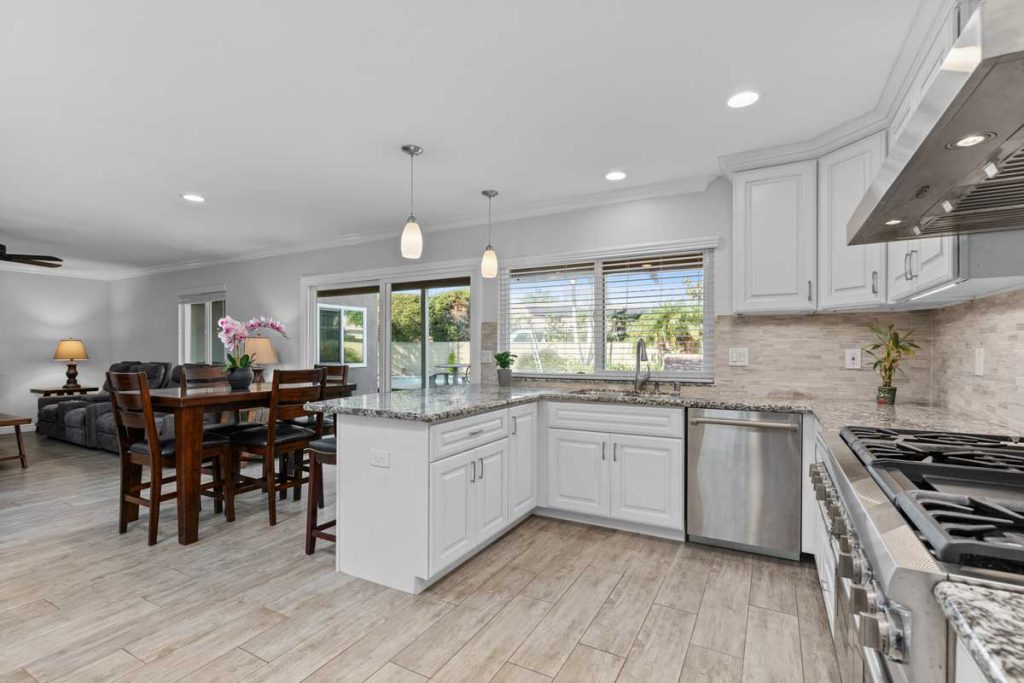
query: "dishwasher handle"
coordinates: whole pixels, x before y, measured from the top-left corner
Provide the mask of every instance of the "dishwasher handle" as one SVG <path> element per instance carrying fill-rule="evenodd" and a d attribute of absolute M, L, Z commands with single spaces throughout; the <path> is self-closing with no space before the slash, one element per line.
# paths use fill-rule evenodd
<path fill-rule="evenodd" d="M 703 424 L 754 428 L 759 429 L 778 429 L 796 431 L 799 429 L 799 425 L 788 422 L 775 422 L 751 420 L 743 420 L 716 418 L 708 418 L 696 417 L 689 420 L 691 425 Z"/>

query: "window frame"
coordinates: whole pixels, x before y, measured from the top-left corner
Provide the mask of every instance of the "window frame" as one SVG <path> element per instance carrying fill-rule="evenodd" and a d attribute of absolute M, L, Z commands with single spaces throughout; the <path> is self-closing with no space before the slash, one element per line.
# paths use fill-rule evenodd
<path fill-rule="evenodd" d="M 178 299 L 178 364 L 192 363 L 192 306 L 198 304 L 204 304 L 204 322 L 209 321 L 204 334 L 203 342 L 205 363 L 213 364 L 213 357 L 214 343 L 220 343 L 217 338 L 216 321 L 212 317 L 212 308 L 215 303 L 219 302 L 223 303 L 226 316 L 227 307 L 226 291 L 205 291 L 198 294 L 179 294 Z"/>
<path fill-rule="evenodd" d="M 694 240 L 644 248 L 595 251 L 564 255 L 558 258 L 529 258 L 508 260 L 500 270 L 499 291 L 499 318 L 498 351 L 510 348 L 510 309 L 509 286 L 512 271 L 529 268 L 550 268 L 593 262 L 595 304 L 593 328 L 594 350 L 594 372 L 588 373 L 521 372 L 513 368 L 514 376 L 527 379 L 578 380 L 625 380 L 634 377 L 634 371 L 606 370 L 606 343 L 605 312 L 606 308 L 604 262 L 632 258 L 638 259 L 674 256 L 686 253 L 702 252 L 704 293 L 703 310 L 703 370 L 699 372 L 679 372 L 651 371 L 651 380 L 696 383 L 714 383 L 714 256 L 719 243 L 718 238 L 702 238 Z"/>
<path fill-rule="evenodd" d="M 367 360 L 368 349 L 367 330 L 367 315 L 368 309 L 364 307 L 336 304 L 329 304 L 317 302 L 316 307 L 317 320 L 315 327 L 316 332 L 315 343 L 315 363 L 329 365 L 347 365 L 351 368 L 363 368 L 368 367 Z M 339 311 L 339 362 L 323 362 L 319 355 L 321 339 L 320 330 L 320 311 L 325 310 Z M 359 312 L 363 317 L 362 328 L 362 363 L 347 362 L 345 358 L 345 315 L 347 311 Z"/>

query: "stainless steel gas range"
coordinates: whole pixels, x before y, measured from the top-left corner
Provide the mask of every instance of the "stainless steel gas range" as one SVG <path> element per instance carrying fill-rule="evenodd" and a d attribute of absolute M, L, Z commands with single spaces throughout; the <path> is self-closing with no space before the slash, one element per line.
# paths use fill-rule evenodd
<path fill-rule="evenodd" d="M 933 595 L 934 586 L 945 579 L 1024 589 L 1024 440 L 1013 437 L 848 426 L 841 433 L 842 443 L 829 444 L 828 455 L 810 469 L 822 517 L 821 553 L 830 554 L 835 567 L 829 612 L 843 683 L 866 681 L 946 682 L 950 678 L 946 619 Z"/>

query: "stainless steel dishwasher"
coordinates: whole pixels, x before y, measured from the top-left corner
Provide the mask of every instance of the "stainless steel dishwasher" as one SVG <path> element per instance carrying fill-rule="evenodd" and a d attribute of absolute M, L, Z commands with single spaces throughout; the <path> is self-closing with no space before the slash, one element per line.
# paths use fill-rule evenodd
<path fill-rule="evenodd" d="M 690 540 L 792 559 L 799 558 L 801 546 L 801 416 L 797 414 L 730 410 L 690 409 L 688 413 L 687 452 L 687 532 Z"/>

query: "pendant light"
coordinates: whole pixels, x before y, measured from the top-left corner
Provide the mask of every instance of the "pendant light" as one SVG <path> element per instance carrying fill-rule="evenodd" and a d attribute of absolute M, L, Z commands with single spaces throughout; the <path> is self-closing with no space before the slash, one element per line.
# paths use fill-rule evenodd
<path fill-rule="evenodd" d="M 488 198 L 488 242 L 483 254 L 481 262 L 481 273 L 484 278 L 492 279 L 496 277 L 498 273 L 498 262 L 496 253 L 491 243 L 491 204 L 494 197 L 498 195 L 497 190 L 483 190 L 482 195 Z"/>
<path fill-rule="evenodd" d="M 414 183 L 413 164 L 414 158 L 424 152 L 421 147 L 414 145 L 405 145 L 400 149 L 410 157 L 410 211 L 401 236 L 401 255 L 408 259 L 419 259 L 422 253 L 423 245 L 422 232 L 413 212 L 413 195 Z"/>

